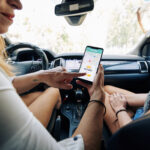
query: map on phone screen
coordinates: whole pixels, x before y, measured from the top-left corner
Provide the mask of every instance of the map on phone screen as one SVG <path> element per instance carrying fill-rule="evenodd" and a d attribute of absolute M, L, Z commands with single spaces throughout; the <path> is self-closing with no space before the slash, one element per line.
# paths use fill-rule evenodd
<path fill-rule="evenodd" d="M 83 59 L 79 72 L 84 72 L 87 74 L 84 76 L 79 78 L 93 82 L 95 75 L 97 71 L 97 69 L 99 65 L 102 53 L 103 53 L 103 49 L 99 48 L 90 47 L 86 47 L 85 53 Z"/>

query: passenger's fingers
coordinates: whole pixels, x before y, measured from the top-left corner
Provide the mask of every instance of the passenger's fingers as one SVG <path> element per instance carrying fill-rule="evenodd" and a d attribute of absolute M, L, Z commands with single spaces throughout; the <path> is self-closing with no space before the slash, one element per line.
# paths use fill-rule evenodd
<path fill-rule="evenodd" d="M 113 97 L 117 97 L 116 93 L 113 93 Z"/>
<path fill-rule="evenodd" d="M 121 100 L 125 100 L 125 97 L 120 93 L 116 93 L 118 94 L 118 98 L 123 99 Z"/>
<path fill-rule="evenodd" d="M 113 95 L 110 95 L 109 99 L 110 103 L 111 105 L 114 99 Z"/>
<path fill-rule="evenodd" d="M 109 95 L 109 97 L 111 100 L 115 97 L 113 95 Z"/>
<path fill-rule="evenodd" d="M 62 71 L 67 71 L 66 68 L 62 67 Z"/>
<path fill-rule="evenodd" d="M 79 80 L 76 80 L 76 83 L 84 87 L 89 88 L 92 86 Z"/>
<path fill-rule="evenodd" d="M 66 79 L 65 78 L 64 83 L 70 83 L 72 81 L 72 77 L 71 79 Z"/>
<path fill-rule="evenodd" d="M 104 67 L 103 69 L 102 65 L 100 65 L 100 83 L 103 88 L 104 86 Z"/>
<path fill-rule="evenodd" d="M 97 74 L 95 76 L 93 84 L 95 86 L 100 84 L 100 68 L 101 70 L 100 66 L 99 66 Z"/>
<path fill-rule="evenodd" d="M 124 94 L 120 93 L 120 96 L 126 98 Z"/>
<path fill-rule="evenodd" d="M 97 86 L 98 85 L 99 86 L 100 84 L 100 87 L 104 87 L 104 78 L 103 69 L 102 65 L 99 65 L 98 71 L 94 79 L 94 85 Z"/>
<path fill-rule="evenodd" d="M 125 101 L 126 101 L 126 97 L 122 94 L 120 94 L 121 99 Z"/>
<path fill-rule="evenodd" d="M 66 71 L 66 68 L 61 66 L 59 66 L 55 68 L 58 69 L 62 71 Z"/>
<path fill-rule="evenodd" d="M 120 93 L 117 92 L 116 95 L 116 97 L 121 98 Z"/>
<path fill-rule="evenodd" d="M 53 71 L 60 72 L 66 71 L 66 69 L 64 67 L 60 66 L 57 67 L 49 70 L 49 71 Z"/>
<path fill-rule="evenodd" d="M 68 78 L 71 78 L 78 77 L 86 75 L 86 73 L 73 73 L 69 72 L 65 72 L 62 74 Z"/>
<path fill-rule="evenodd" d="M 61 89 L 69 90 L 73 88 L 74 87 L 70 84 L 66 83 L 62 84 L 58 87 Z"/>

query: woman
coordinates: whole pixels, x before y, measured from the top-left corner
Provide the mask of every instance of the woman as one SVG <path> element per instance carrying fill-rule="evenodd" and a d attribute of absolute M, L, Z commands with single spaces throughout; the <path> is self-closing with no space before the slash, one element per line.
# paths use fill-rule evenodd
<path fill-rule="evenodd" d="M 63 68 L 59 68 L 52 70 L 41 71 L 18 77 L 13 80 L 13 85 L 11 84 L 10 79 L 11 74 L 10 67 L 4 61 L 3 55 L 3 51 L 1 51 L 0 56 L 0 150 L 7 150 L 9 149 L 14 150 L 34 150 L 62 150 L 66 149 L 79 150 L 83 150 L 100 149 L 100 143 L 102 131 L 103 121 L 103 117 L 105 109 L 104 100 L 105 102 L 105 94 L 103 88 L 104 81 L 103 70 L 100 66 L 94 81 L 93 85 L 91 89 L 91 97 L 90 102 L 83 116 L 77 129 L 73 135 L 74 138 L 69 138 L 64 141 L 56 142 L 43 126 L 32 114 L 23 102 L 17 92 L 19 93 L 22 93 L 32 88 L 40 83 L 45 83 L 50 86 L 57 88 L 69 89 L 73 88 L 70 82 L 74 77 L 78 77 L 86 74 L 84 73 L 67 73 Z M 13 23 L 14 11 L 16 9 L 22 9 L 22 6 L 20 0 L 0 0 L 0 34 L 6 33 L 9 27 Z M 50 95 L 54 96 L 56 89 L 53 92 L 53 89 L 48 89 L 43 93 L 37 94 L 35 97 L 36 100 L 32 99 L 28 104 L 25 99 L 25 101 L 32 111 L 41 122 L 46 126 L 47 122 L 42 120 L 42 115 L 37 113 L 37 108 L 43 103 L 49 103 L 50 99 L 48 101 L 46 95 Z M 46 112 L 40 108 L 40 113 L 44 112 L 44 118 L 47 114 L 46 113 L 50 114 L 50 112 Z M 49 106 L 44 105 L 45 109 L 49 110 Z M 53 107 L 56 105 L 56 101 L 53 103 Z M 31 107 L 33 103 L 35 105 Z M 14 87 L 18 90 L 16 91 Z"/>
<path fill-rule="evenodd" d="M 119 129 L 127 124 L 133 120 L 137 119 L 146 113 L 150 113 L 149 112 L 148 110 L 150 109 L 149 104 L 150 98 L 148 93 L 135 94 L 135 93 L 122 89 L 108 85 L 104 87 L 107 96 L 106 97 L 105 103 L 107 110 L 107 111 L 106 115 L 104 119 L 109 128 L 112 133 L 114 133 Z"/>
<path fill-rule="evenodd" d="M 45 90 L 46 91 L 40 92 L 41 91 L 29 93 L 22 96 L 21 97 L 24 102 L 28 107 L 29 109 L 42 124 L 43 124 L 46 128 L 48 124 L 51 117 L 52 112 L 54 108 L 59 109 L 61 103 L 60 92 L 59 94 L 59 89 L 51 87 L 50 87 Z M 34 74 L 30 74 L 30 78 L 29 76 L 26 80 L 26 75 L 24 76 L 19 76 L 19 77 L 12 75 L 14 74 L 7 69 L 11 68 L 10 69 L 12 68 L 3 62 L 0 64 L 5 64 L 4 66 L 4 70 L 8 71 L 9 77 L 10 75 L 10 80 L 18 93 L 19 94 L 26 92 L 35 86 L 36 86 L 36 84 L 32 84 L 32 82 L 29 83 L 31 77 L 35 75 Z M 0 48 L 1 56 L 3 56 L 2 60 L 3 58 L 4 60 L 7 56 L 5 51 L 2 51 L 6 48 L 5 47 L 4 41 L 2 37 L 0 37 Z M 24 83 L 28 83 L 29 86 L 26 89 L 25 85 L 27 85 Z M 21 84 L 21 88 L 20 86 Z M 5 53 L 2 53 L 3 52 Z"/>

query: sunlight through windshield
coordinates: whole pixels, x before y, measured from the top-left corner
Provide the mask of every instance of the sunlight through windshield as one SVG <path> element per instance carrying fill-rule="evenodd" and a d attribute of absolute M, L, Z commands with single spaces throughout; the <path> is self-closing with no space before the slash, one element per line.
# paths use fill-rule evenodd
<path fill-rule="evenodd" d="M 54 11 L 54 6 L 61 1 L 49 0 L 40 1 L 38 0 L 22 0 L 24 7 L 22 11 L 17 11 L 14 23 L 11 27 L 7 35 L 12 42 L 28 42 L 43 48 L 49 49 L 53 51 L 58 54 L 62 53 L 71 52 L 83 52 L 87 45 L 95 46 L 105 48 L 104 53 L 111 54 L 124 54 L 133 48 L 134 45 L 136 44 L 143 33 L 142 32 L 137 21 L 137 17 L 136 14 L 137 8 L 143 4 L 143 0 L 96 0 L 94 10 L 88 14 L 81 26 L 70 26 L 63 17 L 55 16 Z"/>

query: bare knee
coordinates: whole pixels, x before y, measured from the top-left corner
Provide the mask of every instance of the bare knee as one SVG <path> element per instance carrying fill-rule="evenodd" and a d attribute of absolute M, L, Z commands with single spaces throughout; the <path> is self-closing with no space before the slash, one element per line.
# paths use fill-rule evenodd
<path fill-rule="evenodd" d="M 21 97 L 27 106 L 28 106 L 35 101 L 38 97 L 42 95 L 42 92 L 37 91 L 39 92 L 34 92 L 27 94 L 23 96 L 21 96 Z"/>
<path fill-rule="evenodd" d="M 59 94 L 59 89 L 58 88 L 50 87 L 46 89 L 45 92 L 50 92 L 54 93 Z"/>
<path fill-rule="evenodd" d="M 105 85 L 104 88 L 105 91 L 109 93 L 112 89 L 114 87 L 110 85 Z"/>

